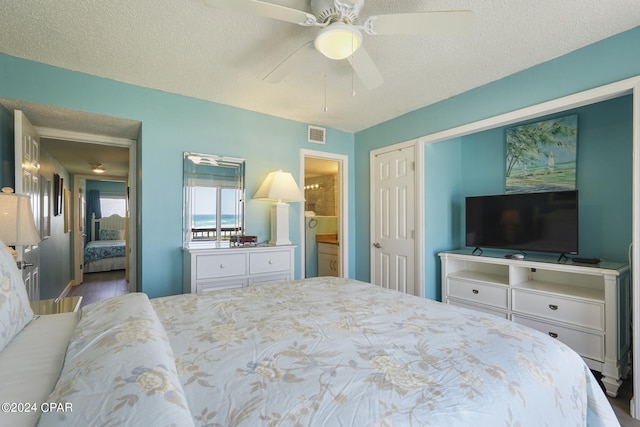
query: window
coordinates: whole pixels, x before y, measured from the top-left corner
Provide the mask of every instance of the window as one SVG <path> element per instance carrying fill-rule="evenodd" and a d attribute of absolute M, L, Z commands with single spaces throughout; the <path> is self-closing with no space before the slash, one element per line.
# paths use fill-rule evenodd
<path fill-rule="evenodd" d="M 126 200 L 124 196 L 106 195 L 101 194 L 100 199 L 100 203 L 101 215 L 103 218 L 116 214 L 122 217 L 126 217 L 126 211 L 127 205 Z"/>

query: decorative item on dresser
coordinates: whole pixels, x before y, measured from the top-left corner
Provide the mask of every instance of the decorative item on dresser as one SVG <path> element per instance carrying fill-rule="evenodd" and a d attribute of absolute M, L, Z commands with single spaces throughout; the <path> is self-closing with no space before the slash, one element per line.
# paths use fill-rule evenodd
<path fill-rule="evenodd" d="M 244 287 L 269 283 L 292 280 L 294 275 L 294 252 L 295 246 L 246 246 L 240 247 L 201 249 L 193 249 L 183 248 L 183 289 L 185 293 L 199 293 L 223 289 Z"/>
<path fill-rule="evenodd" d="M 629 266 L 621 263 L 603 262 L 596 266 L 580 265 L 572 263 L 559 263 L 550 257 L 528 255 L 526 260 L 518 259 L 505 259 L 502 253 L 485 251 L 482 256 L 471 255 L 470 249 L 440 253 L 442 268 L 442 300 L 446 303 L 494 314 L 540 331 L 565 343 L 579 354 L 590 368 L 602 374 L 602 381 L 608 395 L 615 397 L 624 377 L 628 375 L 631 343 L 630 319 L 631 315 L 631 296 Z"/>

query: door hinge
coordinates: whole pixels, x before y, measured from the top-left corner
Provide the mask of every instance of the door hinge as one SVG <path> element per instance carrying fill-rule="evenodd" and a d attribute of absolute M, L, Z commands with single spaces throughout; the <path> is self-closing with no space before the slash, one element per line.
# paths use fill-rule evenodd
<path fill-rule="evenodd" d="M 411 167 L 412 171 L 415 171 L 415 161 L 412 161 L 411 163 Z"/>

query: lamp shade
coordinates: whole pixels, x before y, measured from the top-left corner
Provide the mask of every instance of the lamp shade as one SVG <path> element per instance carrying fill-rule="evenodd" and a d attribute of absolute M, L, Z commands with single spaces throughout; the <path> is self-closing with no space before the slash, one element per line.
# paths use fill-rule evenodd
<path fill-rule="evenodd" d="M 280 170 L 269 173 L 255 194 L 253 199 L 271 200 L 281 202 L 301 202 L 305 200 L 300 189 L 297 185 L 291 173 Z"/>
<path fill-rule="evenodd" d="M 26 195 L 21 195 L 10 193 L 0 193 L 0 239 L 7 245 L 26 245 L 37 244 L 41 240 L 35 224 L 30 202 L 30 197 Z"/>
<path fill-rule="evenodd" d="M 339 60 L 350 57 L 360 46 L 362 42 L 362 36 L 359 30 L 352 26 L 339 22 L 335 22 L 321 30 L 316 37 L 314 43 L 317 50 L 330 59 Z"/>

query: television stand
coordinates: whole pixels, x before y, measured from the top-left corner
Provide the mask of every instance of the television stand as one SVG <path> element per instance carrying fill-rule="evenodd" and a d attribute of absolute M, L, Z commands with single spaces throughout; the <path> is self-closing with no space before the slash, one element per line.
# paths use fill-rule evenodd
<path fill-rule="evenodd" d="M 603 262 L 598 266 L 569 264 L 554 262 L 554 257 L 530 257 L 522 260 L 506 259 L 503 254 L 487 250 L 483 256 L 474 255 L 468 249 L 441 253 L 442 299 L 445 303 L 469 308 L 496 315 L 540 331 L 564 342 L 581 356 L 589 368 L 602 374 L 602 381 L 609 396 L 616 397 L 619 387 L 629 371 L 631 348 L 631 292 L 629 266 L 622 263 Z"/>
<path fill-rule="evenodd" d="M 560 253 L 560 255 L 557 260 L 557 262 L 566 261 L 564 262 L 569 261 L 569 259 L 566 255 L 565 253 Z"/>

